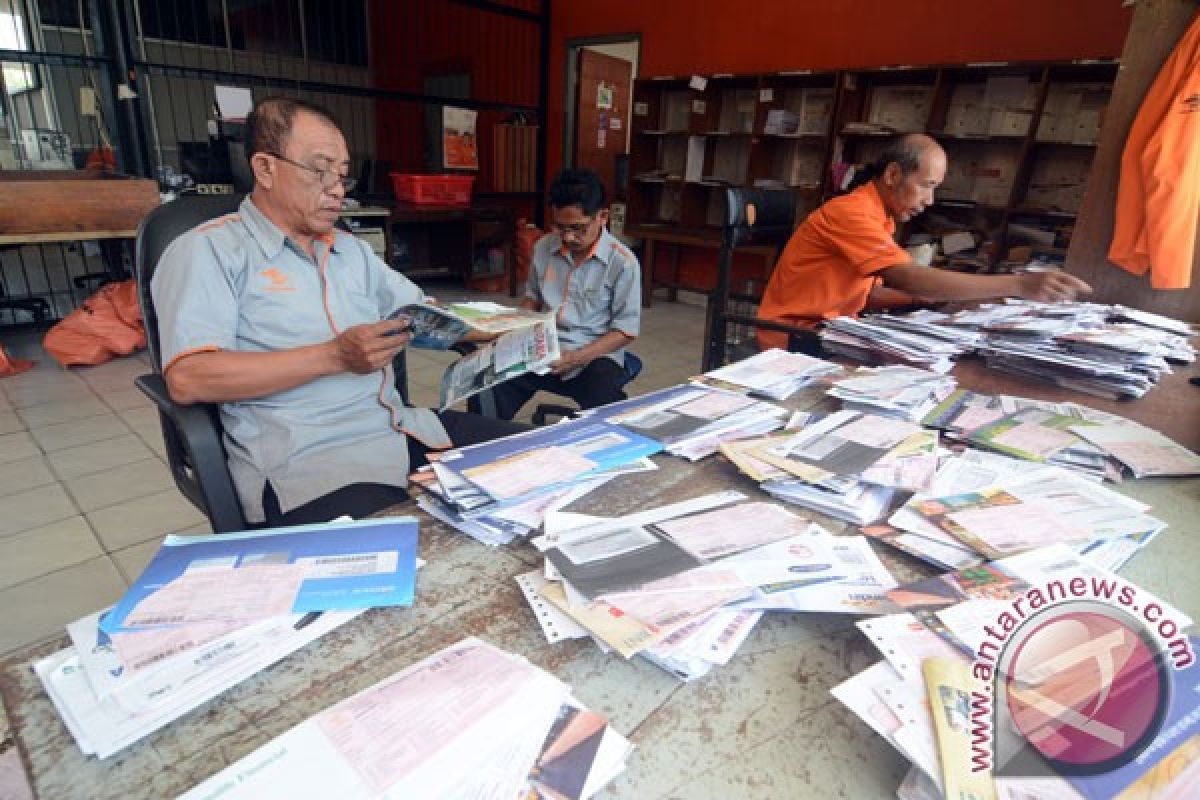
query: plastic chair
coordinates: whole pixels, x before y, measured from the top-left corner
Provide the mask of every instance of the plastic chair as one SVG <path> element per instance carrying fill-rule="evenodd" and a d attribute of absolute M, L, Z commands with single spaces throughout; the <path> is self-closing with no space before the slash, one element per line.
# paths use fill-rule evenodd
<path fill-rule="evenodd" d="M 579 410 L 575 407 L 563 404 L 544 403 L 537 406 L 532 416 L 533 423 L 537 426 L 545 426 L 548 416 L 567 417 Z M 640 358 L 633 353 L 627 351 L 624 356 L 624 366 L 625 376 L 621 383 L 622 388 L 634 380 L 641 372 L 643 364 Z"/>

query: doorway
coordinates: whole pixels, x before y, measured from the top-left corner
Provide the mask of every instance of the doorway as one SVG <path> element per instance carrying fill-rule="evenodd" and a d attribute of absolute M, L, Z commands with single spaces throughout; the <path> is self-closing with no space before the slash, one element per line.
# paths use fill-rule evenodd
<path fill-rule="evenodd" d="M 619 205 L 623 204 L 628 176 L 628 161 L 633 81 L 637 73 L 641 37 L 634 34 L 570 40 L 567 44 L 566 121 L 564 128 L 564 166 L 591 169 L 599 175 L 611 200 Z M 619 227 L 619 220 L 614 220 L 614 227 Z"/>

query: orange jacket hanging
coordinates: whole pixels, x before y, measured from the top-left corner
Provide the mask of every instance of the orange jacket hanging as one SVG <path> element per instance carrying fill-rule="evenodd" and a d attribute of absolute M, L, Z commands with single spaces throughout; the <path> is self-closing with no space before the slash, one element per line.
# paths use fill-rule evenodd
<path fill-rule="evenodd" d="M 1153 82 L 1129 132 L 1122 159 L 1113 239 L 1108 258 L 1133 274 L 1151 273 L 1151 285 L 1157 289 L 1184 289 L 1190 286 L 1200 212 L 1200 15 L 1198 13 Z"/>

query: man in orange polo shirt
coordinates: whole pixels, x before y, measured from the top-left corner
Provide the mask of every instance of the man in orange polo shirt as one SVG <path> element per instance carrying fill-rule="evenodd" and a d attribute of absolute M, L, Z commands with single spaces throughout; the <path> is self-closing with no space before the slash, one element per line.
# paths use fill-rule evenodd
<path fill-rule="evenodd" d="M 896 223 L 909 221 L 933 203 L 934 191 L 945 179 L 946 153 L 932 138 L 918 133 L 899 137 L 869 169 L 873 177 L 857 189 L 833 199 L 814 211 L 797 229 L 779 259 L 759 307 L 758 318 L 813 329 L 821 320 L 860 314 L 878 284 L 934 301 L 960 301 L 1010 296 L 1042 301 L 1068 301 L 1091 289 L 1085 282 L 1062 272 L 1042 272 L 1013 275 L 969 275 L 919 265 L 894 241 Z M 761 348 L 788 346 L 788 333 L 759 329 L 758 342 Z"/>

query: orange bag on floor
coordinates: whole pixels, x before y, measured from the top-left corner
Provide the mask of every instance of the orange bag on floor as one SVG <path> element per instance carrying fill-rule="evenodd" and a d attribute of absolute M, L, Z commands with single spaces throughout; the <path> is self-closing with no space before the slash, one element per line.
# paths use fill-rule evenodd
<path fill-rule="evenodd" d="M 0 347 L 0 378 L 6 377 L 22 373 L 28 370 L 34 366 L 36 362 L 11 356 L 7 352 L 1 345 Z"/>
<path fill-rule="evenodd" d="M 127 355 L 146 346 L 145 333 L 136 299 L 136 289 L 133 280 L 105 285 L 74 311 L 48 331 L 42 345 L 50 355 L 63 366 L 94 365 L 106 362 L 116 355 Z"/>

